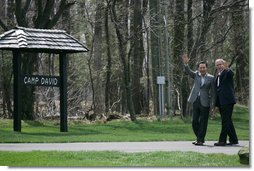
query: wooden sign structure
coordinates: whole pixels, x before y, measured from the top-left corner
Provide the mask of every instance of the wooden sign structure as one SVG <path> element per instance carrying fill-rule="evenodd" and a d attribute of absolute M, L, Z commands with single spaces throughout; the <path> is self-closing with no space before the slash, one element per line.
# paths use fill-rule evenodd
<path fill-rule="evenodd" d="M 60 132 L 68 132 L 67 119 L 67 58 L 66 53 L 73 53 L 86 52 L 89 50 L 76 39 L 69 35 L 63 30 L 56 30 L 36 29 L 20 27 L 15 27 L 15 28 L 4 33 L 0 37 L 0 49 L 5 50 L 11 50 L 13 53 L 13 62 L 14 84 L 14 117 L 13 121 L 14 121 L 13 127 L 14 131 L 21 132 L 21 112 L 22 108 L 21 103 L 22 98 L 21 95 L 21 84 L 25 85 L 34 86 L 54 86 L 60 88 Z M 25 52 L 44 53 L 50 53 L 59 54 L 59 63 L 60 67 L 59 72 L 60 76 L 52 76 L 30 75 L 22 75 L 21 66 L 21 54 Z"/>

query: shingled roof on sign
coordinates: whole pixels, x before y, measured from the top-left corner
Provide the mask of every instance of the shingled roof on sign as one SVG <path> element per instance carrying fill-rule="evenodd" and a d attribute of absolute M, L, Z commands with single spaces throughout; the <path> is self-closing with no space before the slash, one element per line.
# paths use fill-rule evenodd
<path fill-rule="evenodd" d="M 45 52 L 58 53 L 63 52 L 68 53 L 83 52 L 87 52 L 88 50 L 85 46 L 76 39 L 70 35 L 68 34 L 63 30 L 56 30 L 38 29 L 19 27 L 15 27 L 15 28 L 6 32 L 1 35 L 0 36 L 0 49 L 11 50 L 17 49 L 27 51 Z"/>

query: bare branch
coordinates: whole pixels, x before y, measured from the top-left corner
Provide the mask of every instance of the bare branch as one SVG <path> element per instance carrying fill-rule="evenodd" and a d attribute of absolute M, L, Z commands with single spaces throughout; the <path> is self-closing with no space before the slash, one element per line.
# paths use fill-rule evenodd
<path fill-rule="evenodd" d="M 222 11 L 226 9 L 231 8 L 235 6 L 239 6 L 241 3 L 247 1 L 245 0 L 237 0 L 239 1 L 234 1 L 228 4 L 226 4 L 226 3 L 219 7 L 214 9 L 211 11 L 211 15 L 214 15 L 218 12 Z M 242 6 L 246 6 L 248 5 L 244 5 Z"/>
<path fill-rule="evenodd" d="M 56 23 L 59 19 L 64 11 L 71 7 L 71 6 L 75 4 L 75 0 L 74 2 L 66 3 L 66 0 L 61 0 L 59 8 L 57 12 L 50 21 L 46 27 L 48 28 L 52 28 Z"/>
<path fill-rule="evenodd" d="M 39 1 L 35 1 L 35 2 L 37 9 L 37 17 L 35 20 L 36 14 L 35 14 L 34 18 L 34 22 L 35 28 L 39 28 L 39 24 L 40 22 L 39 21 L 41 20 L 43 13 L 42 0 L 37 0 Z"/>
<path fill-rule="evenodd" d="M 54 0 L 47 0 L 47 2 L 43 11 L 42 21 L 41 19 L 40 22 L 42 22 L 42 28 L 45 28 L 47 24 L 50 20 L 50 16 L 54 6 L 54 2 L 55 4 Z"/>
<path fill-rule="evenodd" d="M 232 29 L 233 25 L 231 25 L 227 30 L 223 36 L 212 45 L 203 52 L 206 52 L 208 51 L 217 45 L 224 42 L 227 37 L 228 34 L 231 29 Z"/>
<path fill-rule="evenodd" d="M 16 3 L 15 10 L 16 19 L 17 21 L 19 26 L 27 27 L 28 23 L 27 25 L 25 14 L 24 9 L 22 9 L 22 2 L 19 0 L 15 0 L 15 5 Z"/>

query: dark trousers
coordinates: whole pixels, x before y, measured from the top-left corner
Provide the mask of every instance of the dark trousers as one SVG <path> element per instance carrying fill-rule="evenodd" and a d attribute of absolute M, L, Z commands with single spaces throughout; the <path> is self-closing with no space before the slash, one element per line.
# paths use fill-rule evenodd
<path fill-rule="evenodd" d="M 225 144 L 227 140 L 227 136 L 229 136 L 229 141 L 232 143 L 238 143 L 238 139 L 236 133 L 232 120 L 232 115 L 234 104 L 228 104 L 230 105 L 225 105 L 219 106 L 219 111 L 220 111 L 222 127 L 219 139 L 219 142 L 224 142 Z"/>
<path fill-rule="evenodd" d="M 205 137 L 207 129 L 208 120 L 209 112 L 210 107 L 205 107 L 201 105 L 200 99 L 199 96 L 193 104 L 193 110 L 192 123 L 192 127 L 195 134 L 198 142 L 205 142 Z"/>

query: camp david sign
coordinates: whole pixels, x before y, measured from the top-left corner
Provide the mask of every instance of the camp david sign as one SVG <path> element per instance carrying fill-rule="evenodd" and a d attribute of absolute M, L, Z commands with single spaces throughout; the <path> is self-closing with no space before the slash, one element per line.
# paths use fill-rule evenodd
<path fill-rule="evenodd" d="M 60 77 L 58 76 L 46 76 L 36 75 L 28 76 L 30 75 L 26 75 L 22 77 L 22 82 L 24 85 L 39 86 L 48 86 L 59 87 L 60 85 Z"/>

